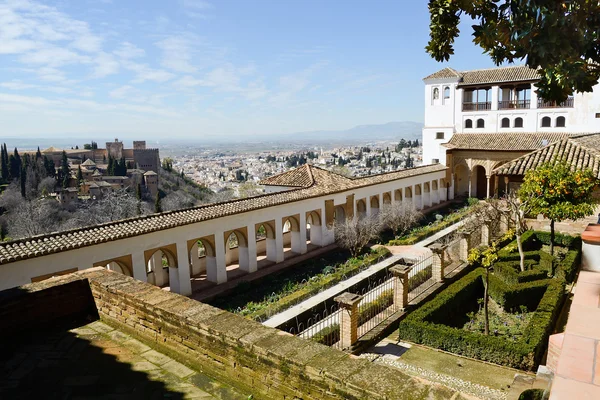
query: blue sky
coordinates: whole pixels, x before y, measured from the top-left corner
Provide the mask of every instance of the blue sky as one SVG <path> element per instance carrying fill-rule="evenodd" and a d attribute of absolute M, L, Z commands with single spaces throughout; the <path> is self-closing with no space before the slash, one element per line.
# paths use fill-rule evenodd
<path fill-rule="evenodd" d="M 0 0 L 0 136 L 47 137 L 61 135 L 91 138 L 95 135 L 158 138 L 172 137 L 200 139 L 204 136 L 246 136 L 326 129 L 345 129 L 357 125 L 406 120 L 423 121 L 423 77 L 443 67 L 424 52 L 428 37 L 429 18 L 426 0 L 352 1 L 169 0 L 67 0 L 42 2 L 23 0 Z M 456 54 L 448 64 L 459 70 L 489 67 L 493 64 L 471 41 L 469 24 L 463 23 L 464 33 L 457 43 Z"/>

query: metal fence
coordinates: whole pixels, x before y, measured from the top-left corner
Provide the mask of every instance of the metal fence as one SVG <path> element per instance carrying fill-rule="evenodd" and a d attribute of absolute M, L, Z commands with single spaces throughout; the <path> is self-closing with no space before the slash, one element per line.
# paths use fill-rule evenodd
<path fill-rule="evenodd" d="M 341 348 L 340 337 L 340 327 L 341 321 L 340 317 L 341 311 L 337 304 L 332 306 L 329 310 L 325 310 L 322 314 L 317 314 L 312 318 L 307 321 L 307 327 L 305 330 L 302 323 L 298 324 L 298 331 L 297 336 L 306 339 L 310 339 L 322 344 L 324 344 L 336 348 Z M 289 333 L 296 334 L 295 328 L 291 328 Z"/>
<path fill-rule="evenodd" d="M 408 289 L 409 287 L 408 302 L 412 301 L 424 293 L 428 289 L 436 283 L 432 276 L 433 272 L 433 263 L 434 259 L 433 254 L 429 254 L 420 258 L 418 261 L 413 264 L 409 274 L 409 278 Z"/>
<path fill-rule="evenodd" d="M 393 302 L 394 296 L 394 278 L 390 278 L 370 290 L 365 290 L 358 304 L 358 338 L 362 337 L 391 316 L 395 311 Z"/>

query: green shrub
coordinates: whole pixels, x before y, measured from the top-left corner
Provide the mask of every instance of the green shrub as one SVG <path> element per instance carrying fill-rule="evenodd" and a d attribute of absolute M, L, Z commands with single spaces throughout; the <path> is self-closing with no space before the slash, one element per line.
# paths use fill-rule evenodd
<path fill-rule="evenodd" d="M 414 276 L 410 277 L 408 283 L 409 291 L 411 291 L 419 286 L 424 283 L 432 277 L 432 274 L 433 270 L 432 266 L 428 266 L 414 275 Z"/>
<path fill-rule="evenodd" d="M 564 297 L 564 289 L 563 282 L 559 280 L 542 280 L 516 285 L 521 287 L 515 290 L 499 287 L 502 285 L 507 286 L 502 280 L 490 275 L 490 296 L 498 302 L 497 296 L 504 296 L 505 302 L 519 298 L 529 302 L 529 297 L 537 297 L 538 308 L 526 328 L 522 338 L 515 342 L 499 337 L 472 332 L 441 324 L 462 318 L 466 308 L 471 307 L 482 294 L 484 269 L 477 269 L 451 285 L 432 300 L 410 314 L 400 324 L 399 331 L 400 339 L 406 340 L 462 355 L 506 366 L 528 370 L 532 370 L 539 361 L 544 350 L 548 335 L 559 311 L 561 302 Z"/>
<path fill-rule="evenodd" d="M 328 346 L 331 346 L 337 342 L 340 338 L 340 328 L 339 324 L 333 324 L 326 327 L 311 337 L 310 339 L 319 343 L 324 344 Z"/>
<path fill-rule="evenodd" d="M 540 389 L 527 389 L 521 393 L 518 399 L 519 400 L 543 400 L 544 390 Z"/>
<path fill-rule="evenodd" d="M 358 326 L 360 326 L 364 323 L 370 319 L 374 317 L 375 313 L 380 310 L 387 308 L 393 304 L 393 290 L 389 289 L 380 294 L 378 298 L 371 302 L 361 305 L 358 310 L 359 315 L 358 318 Z"/>
<path fill-rule="evenodd" d="M 489 294 L 496 302 L 506 310 L 511 311 L 517 310 L 522 306 L 526 306 L 530 311 L 536 309 L 547 287 L 550 280 L 546 279 L 514 284 L 508 284 L 495 275 L 491 274 L 489 278 L 490 283 Z"/>
<path fill-rule="evenodd" d="M 559 233 L 555 233 L 555 244 L 573 249 L 581 249 L 581 236 L 573 236 Z M 535 235 L 538 241 L 545 245 L 550 245 L 550 232 L 540 231 L 535 231 Z"/>
<path fill-rule="evenodd" d="M 533 281 L 535 280 L 547 278 L 547 272 L 536 266 L 539 265 L 533 260 L 529 259 L 525 261 L 525 265 L 526 271 L 522 272 L 520 270 L 520 261 L 504 261 L 496 262 L 493 266 L 494 274 L 501 279 L 507 284 L 515 284 Z"/>
<path fill-rule="evenodd" d="M 555 257 L 548 253 L 542 250 L 539 250 L 540 259 L 539 261 L 539 265 L 542 270 L 546 271 L 548 275 L 552 276 L 554 273 L 554 269 Z"/>
<path fill-rule="evenodd" d="M 562 260 L 557 264 L 556 273 L 557 278 L 563 279 L 568 283 L 572 283 L 574 279 L 581 262 L 581 252 L 578 248 L 577 250 L 571 250 L 567 252 L 563 260 Z"/>

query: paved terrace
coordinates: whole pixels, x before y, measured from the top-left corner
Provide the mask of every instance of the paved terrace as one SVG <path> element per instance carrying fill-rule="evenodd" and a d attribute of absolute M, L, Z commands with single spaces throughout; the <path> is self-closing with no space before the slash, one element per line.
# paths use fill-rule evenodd
<path fill-rule="evenodd" d="M 1 353 L 0 399 L 50 399 L 83 398 L 137 399 L 168 399 L 205 400 L 215 399 L 248 400 L 248 394 L 242 394 L 230 387 L 193 370 L 164 354 L 153 349 L 134 338 L 101 322 L 97 321 L 71 329 L 54 329 L 50 331 L 33 332 L 22 337 L 20 341 L 11 341 L 11 347 Z"/>

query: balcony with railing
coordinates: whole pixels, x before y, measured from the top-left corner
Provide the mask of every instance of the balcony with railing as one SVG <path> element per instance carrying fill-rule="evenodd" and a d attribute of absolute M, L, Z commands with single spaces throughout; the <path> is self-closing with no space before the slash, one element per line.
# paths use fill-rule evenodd
<path fill-rule="evenodd" d="M 530 100 L 503 100 L 498 102 L 498 108 L 499 110 L 508 109 L 529 109 L 530 107 Z"/>
<path fill-rule="evenodd" d="M 465 111 L 474 111 L 487 110 L 491 110 L 491 102 L 463 102 L 462 106 L 462 110 Z"/>
<path fill-rule="evenodd" d="M 554 101 L 544 101 L 542 98 L 538 99 L 538 108 L 573 108 L 574 106 L 574 100 L 573 96 L 568 98 L 563 102 L 558 103 Z"/>

